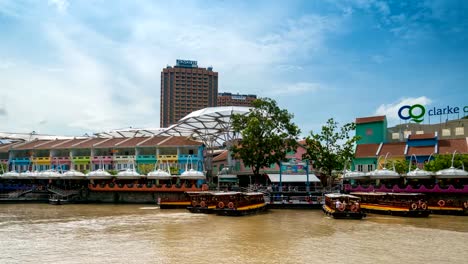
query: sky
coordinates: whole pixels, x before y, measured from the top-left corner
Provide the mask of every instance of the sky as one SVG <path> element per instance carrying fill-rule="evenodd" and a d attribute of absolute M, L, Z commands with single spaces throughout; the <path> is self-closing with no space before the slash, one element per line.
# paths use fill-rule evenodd
<path fill-rule="evenodd" d="M 174 65 L 177 59 L 197 60 L 199 67 L 212 66 L 219 74 L 219 92 L 254 94 L 275 99 L 281 107 L 294 114 L 294 121 L 305 136 L 311 131 L 317 132 L 330 117 L 342 124 L 352 122 L 358 117 L 386 114 L 390 126 L 400 123 L 397 112 L 402 105 L 422 104 L 427 107 L 468 106 L 468 1 L 437 0 L 431 1 L 328 0 L 284 1 L 182 1 L 29 0 L 0 0 L 0 131 L 7 132 L 52 134 L 77 136 L 114 129 L 159 127 L 160 105 L 160 72 L 166 65 Z"/>

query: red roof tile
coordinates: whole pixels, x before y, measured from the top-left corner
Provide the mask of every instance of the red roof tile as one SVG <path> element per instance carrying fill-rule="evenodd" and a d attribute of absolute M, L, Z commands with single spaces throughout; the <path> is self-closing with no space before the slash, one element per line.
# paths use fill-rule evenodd
<path fill-rule="evenodd" d="M 356 119 L 355 123 L 358 124 L 369 123 L 383 121 L 385 120 L 385 116 L 371 116 L 373 117 L 368 117 L 356 118 Z"/>
<path fill-rule="evenodd" d="M 197 146 L 202 145 L 202 143 L 194 140 L 187 139 L 186 137 L 178 136 L 172 136 L 174 137 L 170 137 L 168 140 L 160 142 L 158 145 L 159 146 Z"/>
<path fill-rule="evenodd" d="M 65 144 L 70 139 L 65 139 L 61 140 L 52 140 L 46 143 L 36 147 L 36 149 L 51 149 L 53 146 L 58 145 Z"/>
<path fill-rule="evenodd" d="M 50 140 L 35 140 L 21 144 L 19 144 L 13 147 L 12 149 L 17 150 L 28 150 L 33 149 L 39 145 L 44 144 L 52 141 Z"/>
<path fill-rule="evenodd" d="M 227 150 L 224 151 L 220 154 L 218 156 L 214 157 L 212 161 L 215 162 L 219 161 L 223 161 L 227 159 L 227 156 L 229 151 Z"/>
<path fill-rule="evenodd" d="M 90 147 L 94 146 L 96 148 L 113 148 L 116 144 L 128 139 L 129 138 L 109 138 L 107 139 L 102 139 L 99 141 L 94 142 Z"/>
<path fill-rule="evenodd" d="M 375 157 L 379 146 L 381 144 L 360 144 L 358 145 L 357 146 L 355 156 L 358 157 Z"/>
<path fill-rule="evenodd" d="M 73 146 L 82 142 L 86 140 L 90 140 L 87 138 L 85 139 L 73 139 L 65 143 L 61 144 L 57 146 L 52 146 L 51 149 L 68 149 L 73 148 Z"/>
<path fill-rule="evenodd" d="M 410 140 L 427 139 L 434 139 L 435 137 L 435 133 L 427 133 L 425 134 L 419 134 L 409 135 L 408 139 Z"/>
<path fill-rule="evenodd" d="M 105 138 L 93 138 L 86 141 L 83 141 L 76 145 L 72 146 L 72 148 L 91 148 L 95 145 L 108 139 Z"/>
<path fill-rule="evenodd" d="M 452 154 L 455 150 L 459 153 L 466 154 L 468 154 L 467 138 L 462 138 L 460 139 L 449 139 L 439 140 L 438 145 L 439 146 L 438 153 L 441 154 Z"/>
<path fill-rule="evenodd" d="M 389 157 L 404 156 L 404 152 L 406 147 L 406 143 L 404 142 L 398 142 L 394 143 L 384 143 L 379 153 L 379 157 L 381 155 L 386 155 L 388 152 L 389 156 Z"/>
<path fill-rule="evenodd" d="M 157 144 L 164 140 L 168 138 L 169 137 L 163 136 L 154 136 L 145 141 L 140 142 L 138 146 L 141 147 L 153 147 L 157 146 Z"/>
<path fill-rule="evenodd" d="M 133 147 L 137 146 L 137 144 L 149 138 L 150 137 L 136 137 L 134 138 L 130 138 L 127 140 L 119 143 L 114 147 L 119 148 Z"/>
<path fill-rule="evenodd" d="M 423 156 L 428 156 L 432 154 L 435 154 L 435 147 L 433 146 L 418 146 L 416 147 L 409 147 L 408 149 L 407 156 L 415 155 L 418 156 L 422 155 Z"/>
<path fill-rule="evenodd" d="M 9 152 L 10 148 L 12 148 L 12 147 L 21 143 L 23 142 L 17 143 L 19 142 L 13 142 L 15 143 L 1 144 L 0 145 L 0 153 L 5 153 Z"/>

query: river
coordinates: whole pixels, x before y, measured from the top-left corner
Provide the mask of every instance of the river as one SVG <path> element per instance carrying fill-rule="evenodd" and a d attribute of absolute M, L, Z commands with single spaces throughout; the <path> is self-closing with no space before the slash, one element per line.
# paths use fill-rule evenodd
<path fill-rule="evenodd" d="M 468 263 L 468 217 L 432 215 L 428 218 L 410 218 L 370 215 L 365 220 L 336 220 L 328 218 L 320 210 L 271 210 L 265 214 L 242 217 L 225 217 L 213 215 L 192 214 L 184 210 L 162 210 L 155 207 L 142 205 L 68 205 L 56 206 L 45 204 L 0 204 L 0 263 L 231 263 L 420 263 Z"/>

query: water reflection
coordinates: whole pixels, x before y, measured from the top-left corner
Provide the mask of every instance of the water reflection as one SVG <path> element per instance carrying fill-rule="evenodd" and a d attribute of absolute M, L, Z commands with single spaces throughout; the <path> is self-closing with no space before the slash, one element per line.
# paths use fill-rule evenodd
<path fill-rule="evenodd" d="M 371 215 L 366 220 L 334 220 L 323 215 L 320 211 L 306 210 L 273 210 L 269 213 L 253 216 L 234 218 L 200 214 L 191 214 L 183 210 L 160 210 L 150 206 L 118 205 L 78 205 L 52 206 L 44 204 L 23 204 L 19 205 L 0 205 L 0 263 L 32 262 L 37 263 L 49 262 L 60 263 L 106 262 L 125 263 L 353 263 L 392 263 L 396 260 L 403 260 L 407 263 L 464 263 L 468 256 L 465 246 L 468 241 L 468 222 L 466 217 L 446 216 L 432 216 L 428 218 L 409 218 Z"/>

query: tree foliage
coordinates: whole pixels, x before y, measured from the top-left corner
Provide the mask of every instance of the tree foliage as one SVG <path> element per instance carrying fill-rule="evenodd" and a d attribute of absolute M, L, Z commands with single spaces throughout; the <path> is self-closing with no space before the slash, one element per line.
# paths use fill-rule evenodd
<path fill-rule="evenodd" d="M 408 173 L 409 169 L 409 161 L 405 160 L 398 160 L 394 162 L 395 167 L 395 171 L 400 174 L 404 174 Z M 411 166 L 411 170 L 413 170 L 417 168 L 417 166 L 412 162 Z M 392 169 L 394 169 L 393 168 L 387 165 L 387 168 Z"/>
<path fill-rule="evenodd" d="M 241 137 L 239 144 L 235 144 L 230 148 L 235 157 L 241 158 L 246 166 L 250 166 L 254 175 L 258 177 L 261 168 L 285 160 L 287 152 L 296 150 L 298 137 L 300 130 L 292 121 L 293 115 L 284 109 L 280 109 L 275 100 L 267 98 L 258 99 L 253 102 L 253 107 L 247 115 L 236 114 L 232 116 L 232 126 L 234 131 L 240 133 Z"/>
<path fill-rule="evenodd" d="M 436 155 L 434 160 L 432 160 L 426 163 L 424 167 L 425 170 L 430 171 L 436 172 L 437 171 L 449 168 L 452 166 L 452 159 L 453 155 L 449 155 L 447 154 L 445 155 Z M 453 166 L 456 168 L 460 168 L 464 167 L 466 170 L 468 167 L 468 155 L 466 154 L 462 155 L 460 154 L 456 154 L 454 158 Z"/>
<path fill-rule="evenodd" d="M 350 132 L 355 130 L 355 123 L 348 123 L 338 129 L 338 123 L 331 117 L 323 127 L 320 134 L 315 134 L 312 130 L 305 141 L 306 153 L 303 154 L 303 159 L 309 159 L 312 163 L 315 169 L 324 174 L 331 177 L 334 170 L 343 170 L 346 163 L 350 161 L 354 156 L 354 146 L 359 137 L 355 136 L 350 136 Z M 328 183 L 331 184 L 331 178 Z"/>

